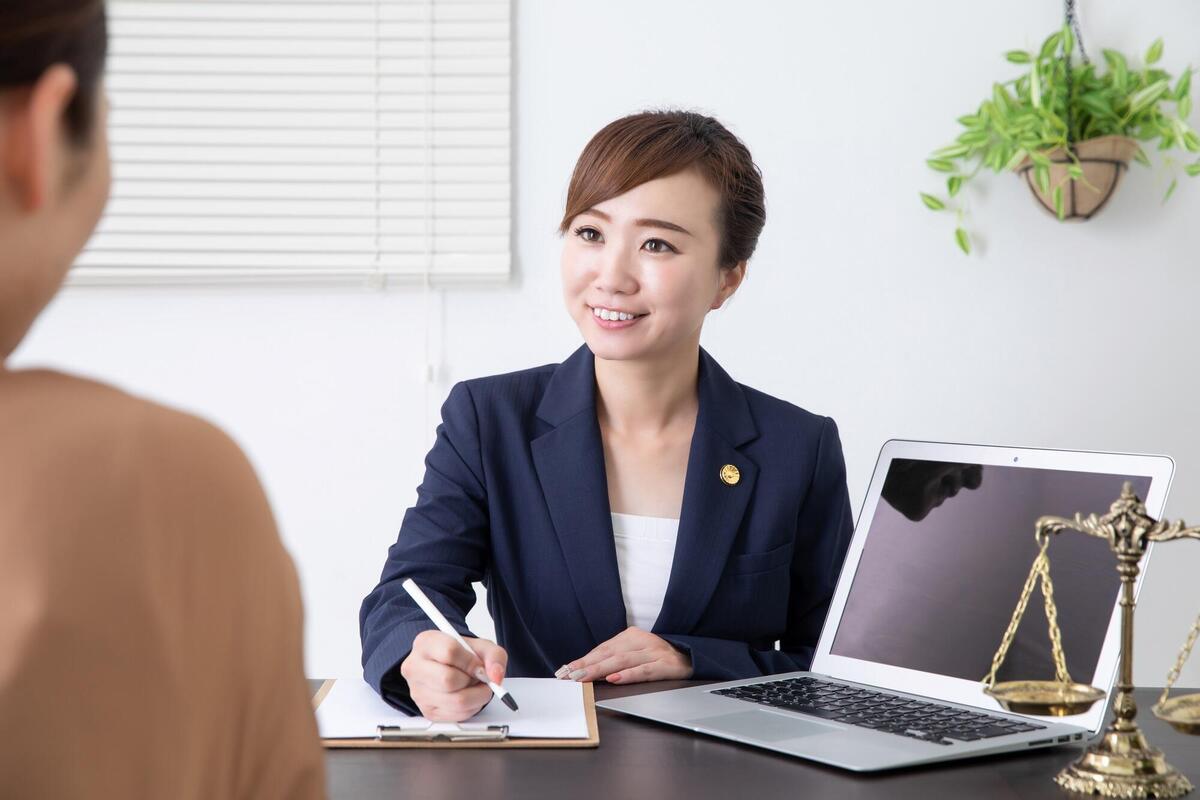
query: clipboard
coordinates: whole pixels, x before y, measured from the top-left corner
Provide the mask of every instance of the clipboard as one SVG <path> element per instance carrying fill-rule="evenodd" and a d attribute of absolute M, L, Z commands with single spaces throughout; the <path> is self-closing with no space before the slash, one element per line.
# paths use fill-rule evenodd
<path fill-rule="evenodd" d="M 587 683 L 582 685 L 584 710 L 588 734 L 587 738 L 513 738 L 508 736 L 507 726 L 472 726 L 468 723 L 457 725 L 453 723 L 434 723 L 427 729 L 409 729 L 402 732 L 389 726 L 378 726 L 376 738 L 354 738 L 350 739 L 322 738 L 322 745 L 327 749 L 404 749 L 421 748 L 444 749 L 466 749 L 595 748 L 599 746 L 599 738 L 593 684 Z M 324 681 L 312 698 L 314 711 L 318 708 L 334 685 L 335 678 Z"/>

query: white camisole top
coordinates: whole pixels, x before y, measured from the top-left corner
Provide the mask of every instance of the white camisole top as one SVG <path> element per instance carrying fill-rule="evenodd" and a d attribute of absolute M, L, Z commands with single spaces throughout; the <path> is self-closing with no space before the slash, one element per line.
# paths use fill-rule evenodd
<path fill-rule="evenodd" d="M 679 524 L 679 520 L 675 519 L 612 513 L 612 523 L 622 594 L 626 610 L 627 624 L 648 631 L 652 629 L 661 611 L 672 566 Z"/>

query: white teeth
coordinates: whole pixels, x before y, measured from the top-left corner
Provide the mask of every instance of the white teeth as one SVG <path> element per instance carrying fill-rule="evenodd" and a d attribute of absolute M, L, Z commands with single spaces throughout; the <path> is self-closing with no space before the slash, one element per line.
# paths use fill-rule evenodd
<path fill-rule="evenodd" d="M 625 321 L 635 319 L 638 315 L 630 313 L 615 311 L 602 308 L 596 307 L 592 309 L 594 317 L 609 321 Z"/>

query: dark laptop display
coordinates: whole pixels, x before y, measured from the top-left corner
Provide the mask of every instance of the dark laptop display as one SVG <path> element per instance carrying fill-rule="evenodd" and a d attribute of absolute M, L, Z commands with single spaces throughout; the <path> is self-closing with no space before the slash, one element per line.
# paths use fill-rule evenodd
<path fill-rule="evenodd" d="M 931 461 L 896 458 L 891 463 L 830 652 L 835 655 L 969 680 L 980 680 L 987 673 L 1037 551 L 1033 528 L 1039 516 L 1106 512 L 1127 479 L 1144 500 L 1151 477 Z M 1068 668 L 1076 680 L 1092 681 L 1119 588 L 1112 554 L 1105 542 L 1076 534 L 1058 536 L 1050 545 L 1051 570 Z M 1053 678 L 1054 670 L 1040 592 L 1035 592 L 998 679 Z"/>

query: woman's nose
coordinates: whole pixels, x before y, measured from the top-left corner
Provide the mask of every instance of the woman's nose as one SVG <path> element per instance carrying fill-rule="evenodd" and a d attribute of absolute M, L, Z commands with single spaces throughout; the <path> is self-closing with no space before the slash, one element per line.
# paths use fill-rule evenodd
<path fill-rule="evenodd" d="M 604 292 L 612 294 L 630 294 L 637 290 L 637 282 L 633 270 L 633 259 L 620 247 L 608 247 L 599 263 L 595 280 L 596 287 Z"/>

